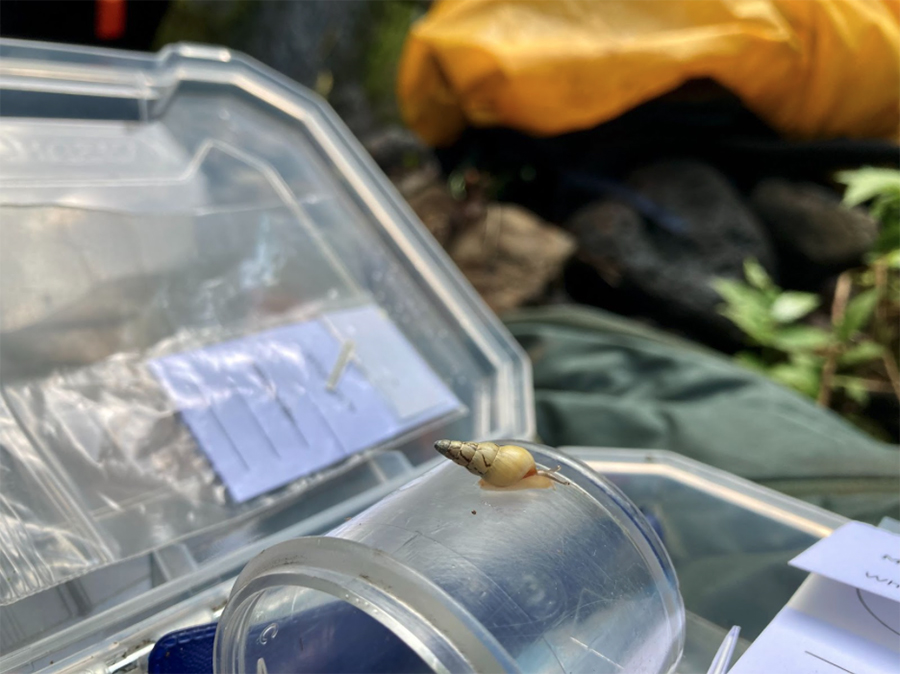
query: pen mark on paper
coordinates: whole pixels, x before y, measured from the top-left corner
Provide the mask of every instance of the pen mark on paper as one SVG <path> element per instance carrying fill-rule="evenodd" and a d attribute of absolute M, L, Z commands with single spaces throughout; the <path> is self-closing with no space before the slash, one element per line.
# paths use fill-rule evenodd
<path fill-rule="evenodd" d="M 850 670 L 840 666 L 824 658 L 809 651 L 804 651 L 805 653 L 838 669 L 848 673 L 849 674 L 856 674 Z"/>
<path fill-rule="evenodd" d="M 896 635 L 900 636 L 900 631 L 894 628 L 890 625 L 883 621 L 879 616 L 875 614 L 872 610 L 866 603 L 859 589 L 856 589 L 856 593 L 859 600 L 862 605 L 869 614 L 878 622 L 890 631 Z"/>

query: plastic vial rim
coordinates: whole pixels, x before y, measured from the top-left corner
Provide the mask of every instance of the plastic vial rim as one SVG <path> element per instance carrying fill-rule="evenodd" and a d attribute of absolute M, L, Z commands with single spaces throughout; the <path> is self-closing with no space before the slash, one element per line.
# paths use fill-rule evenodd
<path fill-rule="evenodd" d="M 347 539 L 323 536 L 290 540 L 272 547 L 259 555 L 246 566 L 236 581 L 216 634 L 214 654 L 214 674 L 228 674 L 244 671 L 242 646 L 247 635 L 247 620 L 255 596 L 268 589 L 285 586 L 304 587 L 322 591 L 354 605 L 391 630 L 436 672 L 520 672 L 517 662 L 485 627 L 450 595 L 426 577 L 382 551 Z M 627 532 L 644 559 L 658 587 L 670 624 L 676 624 L 677 658 L 669 670 L 673 672 L 684 646 L 685 611 L 672 561 L 662 542 L 640 511 L 620 490 L 583 462 L 553 448 L 519 440 L 496 439 L 496 445 L 517 444 L 529 450 L 539 465 L 548 468 L 562 465 L 564 478 L 599 503 L 596 494 L 597 489 L 616 503 L 622 514 L 610 513 Z M 440 652 L 435 652 L 413 633 L 418 629 L 427 634 L 432 643 L 441 644 Z M 417 479 L 424 480 L 433 471 L 456 468 L 446 462 Z"/>
<path fill-rule="evenodd" d="M 246 671 L 244 649 L 249 627 L 249 617 L 257 597 L 267 590 L 287 586 L 312 589 L 328 594 L 364 612 L 393 632 L 435 672 L 503 672 L 518 674 L 521 669 L 491 633 L 439 586 L 384 552 L 350 540 L 320 536 L 301 538 L 283 542 L 263 552 L 248 564 L 236 580 L 215 636 L 213 671 L 217 674 L 229 674 Z"/>

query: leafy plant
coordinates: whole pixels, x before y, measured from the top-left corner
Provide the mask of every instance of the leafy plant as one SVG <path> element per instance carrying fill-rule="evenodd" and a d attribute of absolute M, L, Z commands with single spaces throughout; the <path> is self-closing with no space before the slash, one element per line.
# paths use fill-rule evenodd
<path fill-rule="evenodd" d="M 762 266 L 752 259 L 745 262 L 745 280 L 717 279 L 713 285 L 725 302 L 719 311 L 746 333 L 750 348 L 735 355 L 738 361 L 818 401 L 820 405 L 832 407 L 873 433 L 873 424 L 861 416 L 872 394 L 892 394 L 900 400 L 900 375 L 897 368 L 898 330 L 900 317 L 900 171 L 866 168 L 838 174 L 837 179 L 847 186 L 843 202 L 850 207 L 869 202 L 870 213 L 883 225 L 880 236 L 866 260 L 865 266 L 845 272 L 838 277 L 829 313 L 820 310 L 822 301 L 818 295 L 781 289 L 775 284 Z M 874 434 L 883 435 L 877 428 Z"/>
<path fill-rule="evenodd" d="M 847 186 L 843 201 L 846 206 L 853 207 L 871 201 L 870 214 L 883 225 L 882 232 L 870 255 L 873 260 L 885 254 L 900 252 L 900 171 L 892 169 L 865 168 L 852 171 L 839 172 L 836 177 L 837 181 Z"/>

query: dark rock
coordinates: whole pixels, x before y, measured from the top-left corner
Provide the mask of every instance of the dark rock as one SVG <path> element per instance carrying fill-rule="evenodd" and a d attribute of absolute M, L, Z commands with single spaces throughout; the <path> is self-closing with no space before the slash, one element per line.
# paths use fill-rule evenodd
<path fill-rule="evenodd" d="M 767 227 L 773 240 L 781 248 L 788 252 L 797 254 L 814 264 L 829 267 L 852 267 L 873 245 L 878 235 L 878 224 L 861 209 L 850 209 L 843 206 L 838 196 L 828 189 L 812 183 L 793 183 L 780 179 L 768 179 L 760 182 L 751 194 L 751 205 Z"/>
<path fill-rule="evenodd" d="M 574 214 L 567 226 L 579 242 L 578 260 L 593 272 L 593 279 L 582 270 L 568 278 L 579 279 L 579 287 L 568 284 L 573 297 L 623 313 L 649 316 L 721 348 L 729 348 L 743 339 L 736 327 L 717 312 L 722 300 L 711 285 L 716 277 L 743 278 L 743 260 L 752 256 L 771 271 L 774 266 L 774 257 L 764 229 L 723 175 L 705 164 L 686 160 L 662 162 L 639 169 L 628 178 L 628 186 L 640 196 L 651 201 L 655 212 L 661 210 L 667 214 L 666 225 L 653 216 L 640 213 L 635 205 L 613 200 L 594 202 Z M 681 223 L 680 229 L 671 226 L 671 222 Z"/>
<path fill-rule="evenodd" d="M 754 257 L 771 272 L 774 268 L 774 255 L 764 228 L 743 201 L 726 176 L 707 164 L 690 160 L 660 162 L 638 169 L 627 178 L 629 186 L 664 210 L 679 218 L 690 227 L 678 236 L 656 237 L 662 253 L 687 256 L 691 261 L 698 259 L 702 261 L 702 267 L 716 274 L 730 274 L 742 276 L 743 261 L 748 257 Z"/>

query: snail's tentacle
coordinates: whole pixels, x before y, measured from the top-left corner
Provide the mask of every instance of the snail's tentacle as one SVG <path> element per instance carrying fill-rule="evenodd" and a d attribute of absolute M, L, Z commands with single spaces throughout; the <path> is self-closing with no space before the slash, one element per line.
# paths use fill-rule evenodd
<path fill-rule="evenodd" d="M 542 475 L 560 484 L 567 485 L 571 483 L 557 474 L 561 469 L 561 466 L 557 465 L 554 469 L 538 470 L 537 473 L 538 475 Z"/>

